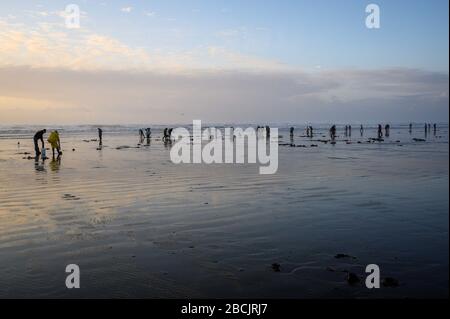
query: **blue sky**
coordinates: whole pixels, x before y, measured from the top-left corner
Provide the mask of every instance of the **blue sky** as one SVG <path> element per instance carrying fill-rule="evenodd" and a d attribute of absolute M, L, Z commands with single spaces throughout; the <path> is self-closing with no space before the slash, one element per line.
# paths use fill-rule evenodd
<path fill-rule="evenodd" d="M 182 52 L 208 46 L 220 47 L 241 54 L 268 59 L 303 68 L 323 67 L 328 69 L 343 68 L 355 68 L 372 69 L 390 67 L 405 67 L 448 72 L 448 0 L 416 1 L 396 0 L 373 2 L 379 5 L 381 10 L 381 28 L 376 30 L 365 28 L 365 6 L 373 1 L 299 0 L 263 1 L 251 0 L 203 1 L 197 0 L 131 1 L 73 1 L 88 15 L 82 21 L 83 26 L 100 34 L 114 38 L 132 47 L 169 52 Z M 43 11 L 50 12 L 64 9 L 68 1 L 1 1 L 0 6 L 1 16 L 14 15 L 20 21 L 31 24 L 23 14 L 29 11 Z M 132 8 L 129 13 L 122 8 Z M 46 21 L 51 21 L 52 17 L 47 17 Z"/>
<path fill-rule="evenodd" d="M 372 1 L 352 0 L 291 0 L 269 1 L 245 0 L 83 1 L 27 1 L 0 1 L 0 112 L 5 123 L 133 123 L 188 123 L 195 119 L 211 122 L 253 123 L 294 122 L 375 122 L 444 121 L 449 117 L 449 34 L 448 0 L 424 0 L 420 1 L 392 0 L 373 1 L 381 8 L 381 29 L 368 29 L 365 24 L 367 14 L 365 9 Z M 68 29 L 65 24 L 65 6 L 71 3 L 78 4 L 82 12 L 81 29 Z"/>

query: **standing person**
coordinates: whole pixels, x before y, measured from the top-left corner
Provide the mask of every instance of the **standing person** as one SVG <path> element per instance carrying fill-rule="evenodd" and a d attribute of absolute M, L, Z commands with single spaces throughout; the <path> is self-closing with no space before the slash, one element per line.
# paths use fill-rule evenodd
<path fill-rule="evenodd" d="M 348 134 L 348 127 L 346 124 L 345 129 L 345 136 L 349 135 Z"/>
<path fill-rule="evenodd" d="M 387 124 L 385 126 L 385 136 L 388 137 L 389 137 L 390 133 L 390 126 L 391 125 Z"/>
<path fill-rule="evenodd" d="M 101 146 L 102 144 L 102 136 L 103 132 L 101 128 L 98 128 L 99 143 Z"/>
<path fill-rule="evenodd" d="M 411 135 L 412 131 L 412 123 L 410 123 L 409 126 L 409 132 Z"/>
<path fill-rule="evenodd" d="M 290 136 L 293 137 L 294 135 L 294 127 L 290 127 Z"/>
<path fill-rule="evenodd" d="M 38 157 L 41 153 L 38 145 L 38 141 L 40 140 L 42 144 L 42 148 L 43 150 L 45 146 L 44 143 L 43 136 L 46 132 L 46 128 L 35 133 L 34 138 L 33 136 L 35 151 L 36 157 Z"/>
<path fill-rule="evenodd" d="M 436 135 L 437 129 L 437 125 L 438 124 L 434 123 L 433 126 L 434 135 Z"/>
<path fill-rule="evenodd" d="M 310 137 L 310 128 L 308 125 L 306 128 L 306 136 L 309 137 Z"/>
<path fill-rule="evenodd" d="M 336 136 L 336 127 L 334 124 L 330 129 L 330 135 L 331 139 L 333 139 L 334 140 Z"/>
<path fill-rule="evenodd" d="M 379 138 L 383 137 L 382 126 L 380 123 L 378 126 L 378 138 Z"/>
<path fill-rule="evenodd" d="M 313 127 L 311 126 L 309 126 L 310 133 L 310 137 L 313 137 Z"/>
<path fill-rule="evenodd" d="M 47 140 L 51 144 L 53 159 L 55 156 L 55 149 L 56 149 L 58 153 L 58 157 L 62 154 L 59 134 L 57 130 L 54 130 L 50 135 Z"/>
<path fill-rule="evenodd" d="M 348 127 L 348 132 L 350 137 L 352 133 L 352 128 L 350 124 Z"/>
<path fill-rule="evenodd" d="M 139 135 L 141 142 L 144 138 L 144 133 L 142 129 L 139 129 Z"/>
<path fill-rule="evenodd" d="M 364 132 L 364 128 L 362 124 L 360 126 L 360 134 L 362 138 Z"/>

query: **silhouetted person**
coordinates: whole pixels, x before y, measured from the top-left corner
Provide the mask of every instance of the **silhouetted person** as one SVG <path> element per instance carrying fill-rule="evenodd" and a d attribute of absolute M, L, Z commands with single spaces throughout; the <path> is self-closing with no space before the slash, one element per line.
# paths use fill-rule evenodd
<path fill-rule="evenodd" d="M 409 132 L 411 135 L 412 131 L 412 123 L 410 123 L 409 126 Z"/>
<path fill-rule="evenodd" d="M 34 138 L 33 136 L 35 151 L 36 157 L 38 157 L 41 153 L 38 145 L 38 141 L 40 140 L 42 144 L 42 148 L 43 150 L 45 146 L 44 143 L 43 135 L 46 133 L 46 128 L 35 133 Z"/>
<path fill-rule="evenodd" d="M 311 126 L 309 126 L 310 136 L 312 139 L 313 135 L 313 127 Z"/>
<path fill-rule="evenodd" d="M 437 123 L 433 124 L 433 127 L 434 135 L 436 135 L 437 129 L 437 124 L 435 124 Z"/>
<path fill-rule="evenodd" d="M 59 156 L 62 154 L 60 142 L 60 139 L 58 131 L 54 130 L 50 135 L 47 140 L 51 144 L 53 159 L 55 156 L 55 148 L 57 151 Z"/>
<path fill-rule="evenodd" d="M 348 136 L 348 127 L 346 124 L 345 129 L 345 136 Z"/>
<path fill-rule="evenodd" d="M 387 124 L 385 126 L 385 136 L 388 137 L 389 137 L 390 133 L 390 126 L 391 125 Z"/>
<path fill-rule="evenodd" d="M 364 129 L 363 125 L 360 125 L 360 135 L 363 136 L 364 130 Z"/>
<path fill-rule="evenodd" d="M 306 128 L 306 136 L 309 137 L 310 137 L 310 128 L 308 125 Z"/>
<path fill-rule="evenodd" d="M 336 136 L 336 127 L 334 124 L 330 129 L 330 135 L 331 139 L 333 139 L 334 140 Z"/>
<path fill-rule="evenodd" d="M 382 126 L 380 123 L 378 126 L 378 138 L 379 138 L 383 137 Z"/>
<path fill-rule="evenodd" d="M 146 128 L 145 131 L 145 135 L 147 139 L 150 139 L 151 135 L 151 129 L 150 128 Z"/>
<path fill-rule="evenodd" d="M 99 143 L 101 146 L 102 142 L 102 138 L 103 130 L 100 128 L 98 128 Z"/>
<path fill-rule="evenodd" d="M 352 134 L 352 128 L 350 124 L 348 127 L 348 133 L 350 137 Z"/>
<path fill-rule="evenodd" d="M 142 129 L 139 129 L 139 136 L 141 141 L 143 141 L 145 136 L 144 137 L 144 133 Z"/>
<path fill-rule="evenodd" d="M 290 136 L 293 137 L 294 135 L 294 127 L 290 127 Z"/>

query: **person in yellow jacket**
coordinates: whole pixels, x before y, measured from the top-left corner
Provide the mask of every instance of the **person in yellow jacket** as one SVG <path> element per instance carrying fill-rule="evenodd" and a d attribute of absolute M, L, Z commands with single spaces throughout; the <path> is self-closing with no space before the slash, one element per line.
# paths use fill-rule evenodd
<path fill-rule="evenodd" d="M 62 153 L 60 144 L 60 140 L 58 131 L 54 130 L 56 131 L 51 132 L 51 133 L 48 138 L 48 142 L 51 144 L 53 157 L 55 156 L 55 148 L 58 152 L 58 156 L 60 156 Z"/>

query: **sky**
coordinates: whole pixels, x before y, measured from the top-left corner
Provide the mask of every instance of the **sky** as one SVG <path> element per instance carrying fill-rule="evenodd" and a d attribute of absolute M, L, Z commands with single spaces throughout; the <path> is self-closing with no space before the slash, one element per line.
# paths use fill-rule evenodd
<path fill-rule="evenodd" d="M 257 1 L 253 0 L 75 1 L 18 1 L 0 1 L 0 124 L 91 124 L 190 123 L 194 118 L 210 122 L 256 123 L 355 122 L 371 122 L 448 121 L 449 4 L 447 0 L 420 1 L 304 0 Z M 78 5 L 81 11 L 80 28 L 67 29 L 65 7 L 72 3 Z M 376 3 L 380 9 L 380 29 L 366 28 L 366 5 Z"/>

